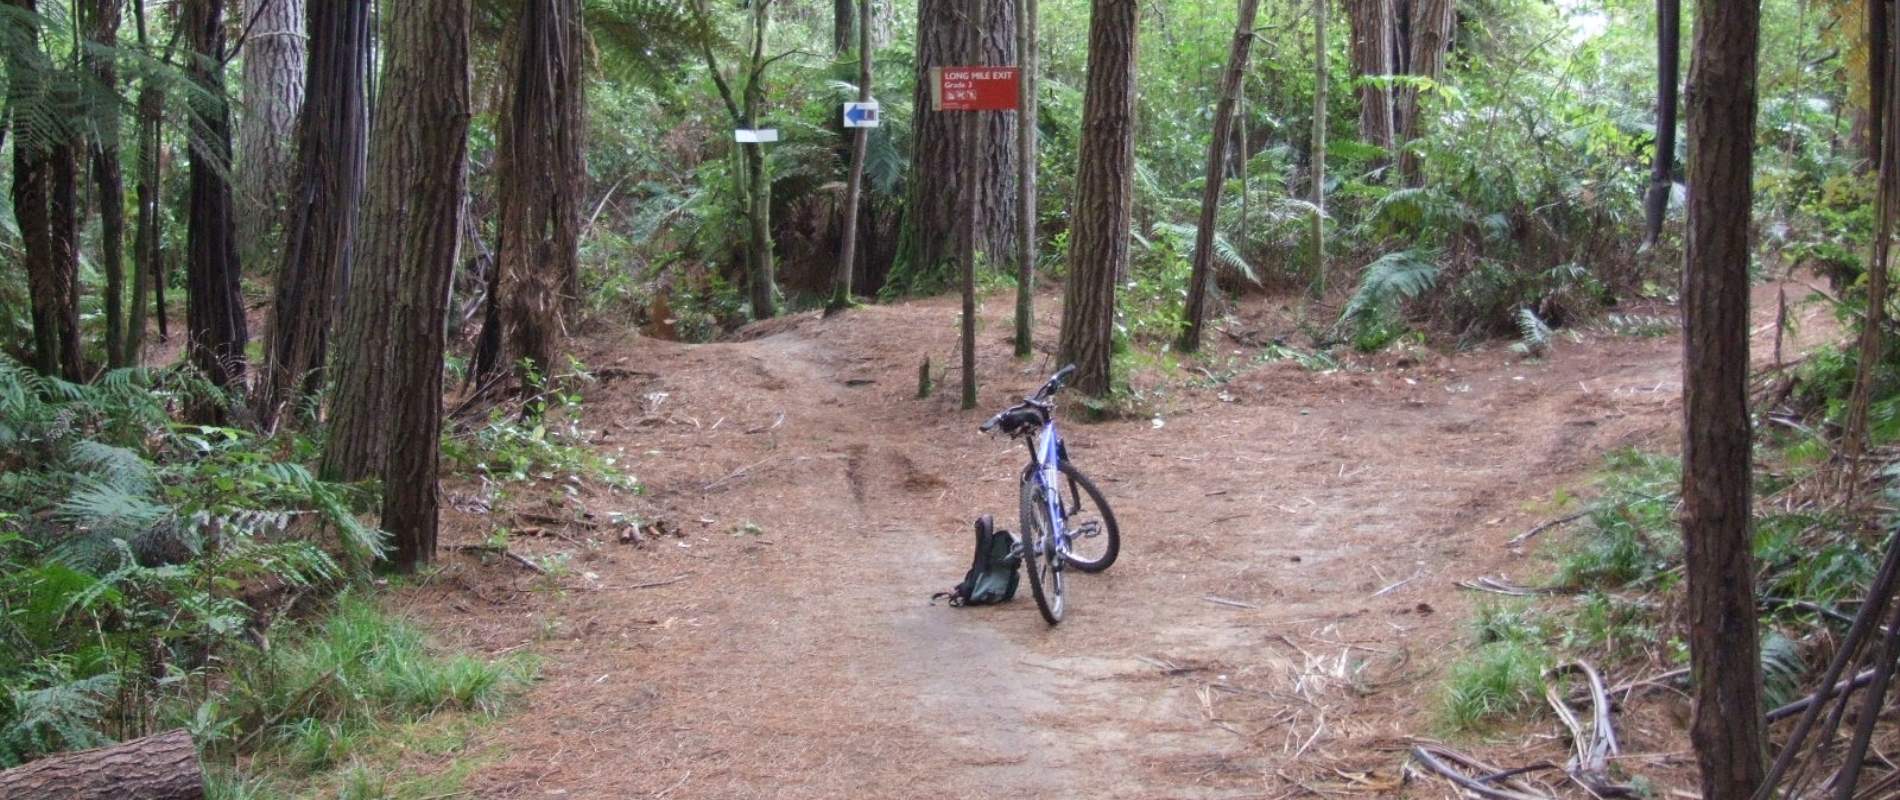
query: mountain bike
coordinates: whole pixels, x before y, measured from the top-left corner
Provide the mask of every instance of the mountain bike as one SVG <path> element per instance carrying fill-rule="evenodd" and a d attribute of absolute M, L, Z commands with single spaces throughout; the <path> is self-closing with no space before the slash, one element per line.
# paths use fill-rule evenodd
<path fill-rule="evenodd" d="M 1119 553 L 1119 532 L 1116 520 L 1101 492 L 1069 459 L 1055 421 L 1053 398 L 1077 369 L 1071 364 L 1060 369 L 1034 394 L 987 420 L 979 429 L 986 433 L 998 430 L 1029 445 L 1030 459 L 1022 473 L 1019 490 L 1022 559 L 1039 611 L 1050 626 L 1061 622 L 1065 608 L 1065 572 L 1069 566 L 1086 573 L 1099 573 L 1112 565 Z"/>

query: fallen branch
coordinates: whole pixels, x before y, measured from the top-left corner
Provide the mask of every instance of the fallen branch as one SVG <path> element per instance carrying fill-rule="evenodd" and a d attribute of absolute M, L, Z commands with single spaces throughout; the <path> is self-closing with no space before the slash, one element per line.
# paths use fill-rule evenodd
<path fill-rule="evenodd" d="M 544 568 L 530 560 L 504 547 L 486 544 L 467 544 L 452 546 L 451 550 L 467 553 L 472 552 L 488 553 L 498 555 L 538 574 L 548 574 Z"/>
<path fill-rule="evenodd" d="M 1766 712 L 1765 718 L 1767 722 L 1774 723 L 1804 711 L 1822 697 L 1822 692 L 1818 691 Z M 1862 671 L 1849 680 L 1836 684 L 1828 695 L 1831 697 L 1853 692 L 1871 683 L 1876 671 L 1870 668 Z"/>
<path fill-rule="evenodd" d="M 1515 548 L 1547 530 L 1578 520 L 1589 515 L 1593 509 L 1588 509 L 1569 515 L 1548 521 L 1538 525 L 1523 533 L 1518 535 L 1507 541 L 1507 546 Z"/>
<path fill-rule="evenodd" d="M 727 475 L 702 487 L 702 492 L 708 492 L 728 482 L 743 476 L 753 469 L 763 465 L 775 459 L 778 455 L 773 455 L 754 463 L 741 467 Z"/>
<path fill-rule="evenodd" d="M 1510 779 L 1518 773 L 1498 769 L 1466 755 L 1436 745 L 1414 744 L 1411 750 L 1412 756 L 1427 769 L 1443 777 L 1462 790 L 1489 800 L 1554 800 L 1549 795 L 1541 793 Z M 1460 770 L 1459 766 L 1476 771 L 1486 776 L 1501 776 L 1494 779 L 1511 788 L 1498 788 L 1481 779 L 1471 777 Z"/>
<path fill-rule="evenodd" d="M 188 730 L 178 729 L 110 746 L 49 756 L 25 765 L 0 772 L 0 798 L 60 798 L 68 800 L 139 798 L 147 800 L 198 800 L 204 797 L 204 781 L 196 747 Z"/>
<path fill-rule="evenodd" d="M 1608 766 L 1610 760 L 1622 754 L 1614 731 L 1610 697 L 1600 674 L 1589 662 L 1577 661 L 1546 671 L 1546 699 L 1570 733 L 1576 751 L 1564 770 L 1570 778 L 1596 797 L 1629 796 L 1635 792 L 1633 787 L 1616 783 L 1611 778 Z M 1591 725 L 1586 730 L 1567 701 L 1558 692 L 1554 678 L 1568 672 L 1577 672 L 1585 676 L 1592 707 Z"/>
<path fill-rule="evenodd" d="M 660 581 L 637 584 L 628 588 L 632 590 L 655 588 L 669 585 L 683 581 L 692 576 L 692 573 L 687 573 L 673 578 Z"/>
<path fill-rule="evenodd" d="M 1218 597 L 1211 595 L 1206 595 L 1203 599 L 1208 602 L 1220 605 L 1244 609 L 1259 609 L 1258 605 L 1241 601 Z"/>
<path fill-rule="evenodd" d="M 1556 590 L 1522 586 L 1503 579 L 1486 576 L 1472 581 L 1460 581 L 1455 585 L 1468 590 L 1486 592 L 1511 596 L 1526 597 L 1554 594 Z"/>

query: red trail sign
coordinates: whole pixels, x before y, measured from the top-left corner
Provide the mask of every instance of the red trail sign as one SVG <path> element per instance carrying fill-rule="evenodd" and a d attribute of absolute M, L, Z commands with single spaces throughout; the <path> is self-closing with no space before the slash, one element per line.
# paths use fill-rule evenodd
<path fill-rule="evenodd" d="M 998 111 L 1015 110 L 1020 107 L 1020 69 L 1013 66 L 949 66 L 931 68 L 932 108 L 939 111 Z"/>

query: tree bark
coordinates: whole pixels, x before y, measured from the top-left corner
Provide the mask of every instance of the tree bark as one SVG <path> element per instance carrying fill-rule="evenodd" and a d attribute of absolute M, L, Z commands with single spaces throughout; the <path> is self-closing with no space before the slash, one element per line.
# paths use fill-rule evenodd
<path fill-rule="evenodd" d="M 932 67 L 1016 64 L 1018 17 L 1014 2 L 986 2 L 979 37 L 973 39 L 965 34 L 972 14 L 957 0 L 919 0 L 913 152 L 898 257 L 907 287 L 937 285 L 957 257 L 954 240 L 966 174 L 957 115 L 930 111 L 930 71 Z M 1016 247 L 1017 153 L 1015 114 L 986 114 L 979 143 L 978 201 L 982 210 L 976 235 L 979 248 L 996 266 L 1009 263 Z"/>
<path fill-rule="evenodd" d="M 1237 21 L 1210 135 L 1204 184 L 1184 316 L 1184 326 L 1176 346 L 1183 352 L 1198 352 L 1201 343 L 1207 297 L 1212 283 L 1212 260 L 1220 199 L 1226 175 L 1226 150 L 1241 83 L 1246 74 L 1259 0 L 1240 0 Z"/>
<path fill-rule="evenodd" d="M 85 380 L 86 372 L 79 320 L 80 288 L 78 273 L 79 239 L 79 153 L 76 141 L 68 140 L 51 148 L 51 176 L 48 209 L 54 270 L 52 276 L 57 297 L 57 327 L 60 340 L 60 372 L 69 381 Z"/>
<path fill-rule="evenodd" d="M 1877 167 L 1885 151 L 1883 147 L 1885 131 L 1891 127 L 1882 119 L 1890 73 L 1889 62 L 1892 58 L 1891 47 L 1892 33 L 1889 18 L 1888 0 L 1867 0 L 1865 10 L 1868 41 L 1868 55 L 1867 74 L 1869 93 L 1866 145 L 1868 163 Z"/>
<path fill-rule="evenodd" d="M 0 799 L 60 798 L 64 800 L 198 800 L 205 796 L 203 773 L 193 741 L 187 730 L 178 729 L 110 746 L 50 756 L 0 773 Z"/>
<path fill-rule="evenodd" d="M 1392 0 L 1349 0 L 1354 76 L 1361 79 L 1386 77 L 1393 74 Z M 1390 85 L 1376 85 L 1363 81 L 1358 91 L 1360 102 L 1359 128 L 1362 140 L 1390 151 L 1394 144 L 1393 94 Z"/>
<path fill-rule="evenodd" d="M 132 309 L 127 341 L 127 362 L 136 365 L 142 363 L 146 330 L 146 298 L 150 293 L 156 306 L 161 337 L 166 336 L 167 322 L 164 312 L 162 255 L 160 250 L 162 217 L 159 197 L 161 132 L 165 96 L 153 76 L 148 73 L 141 82 L 136 108 L 138 123 L 137 145 L 138 155 L 135 197 L 137 204 L 137 225 L 133 249 L 134 268 Z M 133 4 L 138 40 L 142 50 L 151 53 L 145 0 L 134 0 Z"/>
<path fill-rule="evenodd" d="M 77 255 L 73 129 L 58 127 L 14 136 L 14 175 L 10 194 L 21 235 L 28 278 L 36 369 L 74 382 L 83 379 L 83 354 L 80 348 L 77 308 Z M 25 44 L 4 53 L 8 74 L 49 76 L 55 68 L 39 43 L 38 23 L 16 16 L 5 23 L 23 27 L 10 33 L 11 39 Z M 14 109 L 32 105 L 48 118 L 65 119 L 74 98 L 46 88 L 52 79 L 28 80 L 17 77 L 8 82 L 8 107 Z M 36 0 L 7 0 L 8 4 L 30 15 L 39 13 Z"/>
<path fill-rule="evenodd" d="M 186 0 L 180 22 L 192 56 L 189 74 L 200 88 L 192 103 L 192 120 L 187 279 L 187 333 L 192 363 L 215 385 L 234 389 L 241 381 L 248 338 L 247 323 L 239 285 L 241 271 L 237 247 L 232 193 L 222 171 L 230 162 L 230 131 L 229 110 L 218 65 L 225 61 L 224 0 Z M 220 410 L 203 407 L 195 415 L 208 420 L 222 419 Z"/>
<path fill-rule="evenodd" d="M 1092 0 L 1087 71 L 1071 239 L 1071 257 L 1060 340 L 1061 361 L 1078 365 L 1074 386 L 1088 396 L 1104 397 L 1111 388 L 1111 364 L 1116 278 L 1126 267 L 1132 216 L 1133 132 L 1139 0 Z"/>
<path fill-rule="evenodd" d="M 1684 284 L 1684 435 L 1681 521 L 1686 554 L 1687 596 L 1694 705 L 1691 736 L 1701 776 L 1703 798 L 1748 798 L 1763 780 L 1763 726 L 1758 632 L 1755 611 L 1750 527 L 1751 433 L 1747 404 L 1749 247 L 1760 5 L 1755 0 L 1697 0 L 1687 108 L 1689 201 Z"/>
<path fill-rule="evenodd" d="M 748 229 L 748 286 L 753 315 L 757 320 L 776 316 L 775 256 L 770 227 L 771 185 L 766 170 L 763 145 L 757 142 L 741 145 L 745 180 Z M 764 71 L 766 67 L 765 52 L 772 0 L 754 0 L 751 21 L 752 44 L 743 94 L 743 128 L 756 129 L 765 101 Z"/>
<path fill-rule="evenodd" d="M 1437 81 L 1442 75 L 1445 55 L 1449 49 L 1455 15 L 1453 0 L 1411 0 L 1411 14 L 1407 34 L 1410 46 L 1409 73 L 1415 76 Z M 1425 127 L 1419 106 L 1419 88 L 1406 86 L 1397 93 L 1398 119 L 1401 129 L 1402 147 L 1399 160 L 1400 172 L 1407 184 L 1413 186 L 1422 185 L 1422 176 L 1418 155 L 1410 144 L 1424 135 Z"/>
<path fill-rule="evenodd" d="M 961 383 L 961 408 L 967 410 L 976 407 L 977 385 L 975 346 L 976 310 L 975 277 L 979 207 L 978 192 L 965 192 L 959 199 L 959 226 L 957 232 L 960 288 L 962 305 L 960 317 Z M 963 112 L 958 114 L 964 159 L 964 186 L 977 186 L 981 179 L 982 169 L 981 137 L 993 112 Z M 982 27 L 965 25 L 972 53 L 978 47 L 983 36 Z M 985 0 L 972 0 L 968 15 L 979 20 L 984 19 Z"/>
<path fill-rule="evenodd" d="M 1674 181 L 1675 136 L 1679 75 L 1680 0 L 1656 0 L 1658 23 L 1656 134 L 1651 179 L 1646 198 L 1646 216 L 1645 247 L 1654 246 L 1661 234 Z"/>
<path fill-rule="evenodd" d="M 1327 140 L 1328 63 L 1327 58 L 1326 23 L 1329 11 L 1327 0 L 1314 0 L 1315 28 L 1315 94 L 1310 163 L 1311 167 L 1312 237 L 1314 256 L 1313 297 L 1323 298 L 1326 287 L 1325 192 Z"/>
<path fill-rule="evenodd" d="M 282 266 L 277 281 L 269 330 L 266 374 L 259 386 L 258 408 L 260 423 L 268 429 L 286 407 L 294 407 L 319 391 L 332 321 L 341 308 L 346 277 L 349 271 L 365 166 L 365 73 L 370 21 L 370 0 L 328 0 L 311 5 L 308 22 L 311 51 L 297 136 L 297 179 L 288 201 Z"/>
<path fill-rule="evenodd" d="M 450 282 L 458 259 L 470 113 L 468 0 L 415 0 L 385 7 L 389 43 L 381 83 L 385 106 L 377 112 L 369 168 L 360 265 L 350 284 L 335 420 L 324 471 L 349 477 L 377 474 L 383 479 L 382 527 L 393 537 L 392 567 L 405 573 L 431 561 L 436 546 L 443 357 Z"/>
<path fill-rule="evenodd" d="M 853 39 L 854 21 L 854 4 L 859 0 L 833 0 L 833 41 L 834 53 L 841 56 L 850 51 Z M 863 19 L 870 20 L 868 11 L 861 15 Z"/>
<path fill-rule="evenodd" d="M 586 180 L 582 154 L 583 49 L 585 43 L 578 0 L 531 0 L 523 4 L 510 65 L 513 77 L 504 117 L 499 127 L 496 166 L 499 206 L 497 268 L 487 301 L 497 313 L 491 315 L 502 327 L 500 335 L 489 340 L 500 346 L 480 350 L 474 372 L 478 381 L 518 363 L 523 388 L 532 385 L 531 374 L 545 377 L 555 368 L 567 310 L 578 301 L 580 198 Z"/>
<path fill-rule="evenodd" d="M 125 284 L 123 247 L 125 234 L 124 191 L 120 160 L 120 111 L 115 103 L 93 110 L 90 154 L 95 182 L 98 190 L 101 219 L 101 254 L 106 281 L 104 304 L 107 328 L 106 353 L 109 366 L 115 368 L 127 365 L 132 358 L 127 343 L 124 309 Z M 122 0 L 92 0 L 87 9 L 89 35 L 93 42 L 108 51 L 117 47 L 117 31 L 120 24 Z M 88 52 L 86 59 L 92 75 L 102 89 L 116 97 L 118 90 L 117 69 L 112 57 Z"/>
<path fill-rule="evenodd" d="M 60 373 L 62 339 L 59 332 L 59 299 L 65 295 L 58 291 L 50 215 L 53 148 L 26 135 L 14 137 L 13 174 L 10 197 L 22 241 L 31 308 L 35 368 L 44 375 Z M 50 68 L 37 45 L 39 31 L 31 27 L 9 33 L 13 40 L 34 43 L 32 47 L 13 48 L 6 53 L 8 73 L 18 75 Z M 36 101 L 28 94 L 28 81 L 10 80 L 8 104 L 11 109 Z M 36 0 L 8 0 L 9 5 L 29 13 L 37 13 Z M 29 24 L 16 18 L 13 23 L 24 27 Z"/>
<path fill-rule="evenodd" d="M 840 258 L 835 272 L 833 295 L 825 310 L 828 316 L 849 307 L 852 296 L 852 281 L 854 273 L 866 153 L 870 128 L 852 128 L 852 157 L 843 212 L 843 228 Z M 859 26 L 858 58 L 859 62 L 858 98 L 861 103 L 872 100 L 872 50 L 869 24 Z M 860 18 L 868 21 L 870 17 L 870 0 L 861 0 Z M 841 8 L 851 0 L 838 0 Z"/>
<path fill-rule="evenodd" d="M 1027 359 L 1033 352 L 1034 304 L 1037 258 L 1039 135 L 1039 101 L 1038 86 L 1040 63 L 1038 32 L 1038 0 L 1015 0 L 1020 3 L 1019 17 L 1022 87 L 1018 125 L 1018 213 L 1017 292 L 1014 323 L 1014 356 Z"/>
<path fill-rule="evenodd" d="M 238 218 L 240 252 L 245 263 L 259 264 L 275 256 L 279 230 L 286 223 L 288 192 L 299 176 L 299 163 L 294 146 L 306 88 L 307 42 L 305 32 L 305 0 L 241 0 L 240 16 L 243 24 L 242 55 L 243 114 L 240 120 L 237 179 L 241 208 Z M 319 0 L 318 6 L 334 4 L 335 0 Z"/>
<path fill-rule="evenodd" d="M 1890 255 L 1897 201 L 1900 197 L 1900 146 L 1900 137 L 1886 137 L 1879 156 L 1873 239 L 1868 270 L 1866 314 L 1861 323 L 1858 366 L 1848 404 L 1842 439 L 1842 449 L 1849 467 L 1846 482 L 1848 500 L 1852 501 L 1860 483 L 1862 461 L 1860 457 L 1866 444 L 1869 406 L 1884 347 L 1887 305 L 1890 293 Z M 1870 115 L 1870 132 L 1877 120 L 1885 130 L 1900 128 L 1900 104 L 1883 92 L 1880 105 Z M 1890 47 L 1895 40 L 1890 29 L 1876 37 L 1870 28 L 1869 45 Z M 1890 68 L 1886 80 L 1900 79 L 1893 71 L 1900 68 L 1890 49 L 1878 60 Z"/>

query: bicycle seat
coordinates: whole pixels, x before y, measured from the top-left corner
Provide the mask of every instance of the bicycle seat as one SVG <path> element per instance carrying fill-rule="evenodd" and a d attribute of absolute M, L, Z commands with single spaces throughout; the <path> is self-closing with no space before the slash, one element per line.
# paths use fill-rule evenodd
<path fill-rule="evenodd" d="M 1045 421 L 1044 413 L 1038 408 L 1027 406 L 1018 406 L 998 414 L 982 425 L 981 430 L 985 432 L 1000 428 L 1006 435 L 1016 435 L 1026 430 L 1041 426 Z"/>

